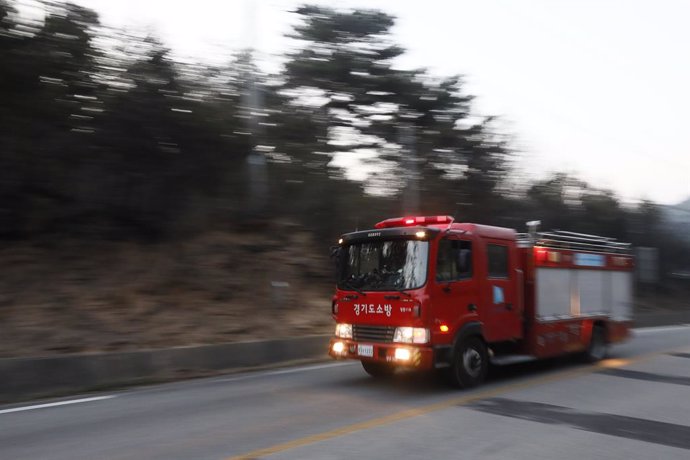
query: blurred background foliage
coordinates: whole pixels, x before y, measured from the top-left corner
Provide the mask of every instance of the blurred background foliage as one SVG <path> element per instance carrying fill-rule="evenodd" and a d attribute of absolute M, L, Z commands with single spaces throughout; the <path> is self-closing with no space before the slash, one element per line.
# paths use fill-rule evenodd
<path fill-rule="evenodd" d="M 117 242 L 173 247 L 218 231 L 253 236 L 284 231 L 302 232 L 310 237 L 299 251 L 320 254 L 309 269 L 328 274 L 327 248 L 340 233 L 366 227 L 385 217 L 412 214 L 452 214 L 459 220 L 523 228 L 526 220 L 541 219 L 544 227 L 607 235 L 638 245 L 660 247 L 664 274 L 688 265 L 689 247 L 664 224 L 663 213 L 655 203 L 624 204 L 615 194 L 560 172 L 540 182 L 518 175 L 512 164 L 520 153 L 512 147 L 510 133 L 501 132 L 494 118 L 475 115 L 461 76 L 437 77 L 422 69 L 400 71 L 391 62 L 405 51 L 389 35 L 395 19 L 382 11 L 345 11 L 304 5 L 295 12 L 302 19 L 290 35 L 297 45 L 288 53 L 281 73 L 267 74 L 255 65 L 251 49 L 240 52 L 224 66 L 176 62 L 164 45 L 153 36 L 139 36 L 102 26 L 95 12 L 73 4 L 42 0 L 45 17 L 31 18 L 18 14 L 15 1 L 0 1 L 0 238 L 5 246 L 35 242 L 48 246 L 75 240 L 95 250 Z M 365 180 L 353 180 L 352 171 L 358 167 L 369 171 Z M 332 286 L 326 277 L 311 283 Z"/>

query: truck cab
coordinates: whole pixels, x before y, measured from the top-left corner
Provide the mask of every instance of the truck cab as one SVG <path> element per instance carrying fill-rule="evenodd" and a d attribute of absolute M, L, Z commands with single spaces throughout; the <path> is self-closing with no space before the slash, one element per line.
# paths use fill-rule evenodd
<path fill-rule="evenodd" d="M 425 370 L 448 368 L 455 376 L 456 384 L 468 387 L 484 378 L 488 363 L 488 350 L 485 343 L 515 343 L 523 338 L 523 307 L 521 287 L 522 279 L 514 231 L 510 229 L 465 223 L 455 223 L 450 216 L 423 216 L 391 219 L 378 223 L 374 229 L 345 234 L 340 239 L 337 254 L 337 287 L 331 310 L 336 323 L 336 333 L 330 344 L 330 355 L 335 358 L 361 359 L 365 371 L 373 375 L 391 374 L 397 367 Z M 482 343 L 469 350 L 461 350 L 472 337 Z"/>

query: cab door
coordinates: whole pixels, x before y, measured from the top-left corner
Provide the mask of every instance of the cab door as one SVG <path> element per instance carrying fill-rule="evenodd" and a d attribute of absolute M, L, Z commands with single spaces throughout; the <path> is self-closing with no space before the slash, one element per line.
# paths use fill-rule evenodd
<path fill-rule="evenodd" d="M 443 343 L 452 339 L 452 334 L 440 334 L 438 327 L 443 324 L 447 325 L 453 331 L 462 324 L 474 319 L 478 320 L 479 289 L 477 279 L 477 262 L 474 256 L 474 243 L 470 238 L 463 239 L 456 235 L 450 234 L 440 239 L 436 253 L 436 263 L 432 281 L 433 287 L 432 295 L 434 310 L 434 333 L 438 337 L 434 339 L 436 343 Z"/>
<path fill-rule="evenodd" d="M 483 245 L 481 294 L 482 303 L 480 316 L 484 324 L 483 330 L 486 340 L 490 342 L 506 341 L 522 337 L 522 304 L 517 297 L 518 293 L 517 283 L 523 281 L 517 278 L 521 275 L 517 269 L 517 251 L 512 241 L 493 239 L 482 239 Z"/>

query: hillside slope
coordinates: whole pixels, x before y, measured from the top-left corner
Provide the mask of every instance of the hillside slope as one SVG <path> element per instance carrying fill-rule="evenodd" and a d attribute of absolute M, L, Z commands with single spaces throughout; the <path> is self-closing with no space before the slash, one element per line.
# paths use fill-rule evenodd
<path fill-rule="evenodd" d="M 276 225 L 262 234 L 244 232 L 210 233 L 182 243 L 150 245 L 127 243 L 102 243 L 90 245 L 75 241 L 52 244 L 15 244 L 0 248 L 0 265 L 3 275 L 0 279 L 0 357 L 133 349 L 215 343 L 250 339 L 324 333 L 331 330 L 330 297 L 333 284 L 326 244 L 315 242 L 309 233 L 290 225 Z"/>

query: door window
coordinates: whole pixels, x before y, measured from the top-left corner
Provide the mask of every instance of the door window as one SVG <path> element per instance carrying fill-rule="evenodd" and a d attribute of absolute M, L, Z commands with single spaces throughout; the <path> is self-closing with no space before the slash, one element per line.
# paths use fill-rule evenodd
<path fill-rule="evenodd" d="M 436 280 L 439 282 L 446 282 L 472 278 L 472 247 L 470 241 L 442 239 L 439 244 L 436 271 Z"/>
<path fill-rule="evenodd" d="M 505 246 L 493 244 L 487 244 L 488 266 L 488 274 L 489 278 L 508 278 L 508 248 Z"/>

